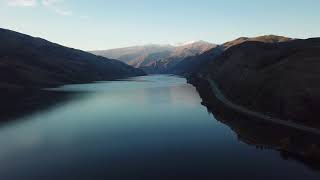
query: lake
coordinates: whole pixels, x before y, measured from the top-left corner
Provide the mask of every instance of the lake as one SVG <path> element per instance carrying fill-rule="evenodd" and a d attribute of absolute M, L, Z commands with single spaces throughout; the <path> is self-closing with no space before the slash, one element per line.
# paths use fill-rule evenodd
<path fill-rule="evenodd" d="M 310 179 L 320 179 L 320 174 L 318 170 L 309 166 L 299 159 L 283 157 L 280 153 L 272 148 L 257 148 L 258 142 L 249 141 L 251 136 L 245 133 L 251 129 L 249 122 L 246 126 L 235 125 L 231 126 L 219 120 L 201 104 L 202 100 L 194 87 L 186 82 L 184 78 L 166 75 L 153 75 L 107 82 L 97 82 L 88 84 L 68 85 L 46 91 L 46 99 L 51 99 L 49 104 L 43 99 L 40 104 L 42 93 L 35 93 L 20 101 L 21 104 L 28 102 L 28 106 L 21 108 L 2 110 L 2 113 L 12 112 L 6 121 L 0 125 L 0 179 L 11 180 L 29 180 L 42 179 L 79 180 L 84 179 L 97 180 L 108 179 L 112 180 L 125 179 L 131 180 L 177 179 L 289 179 L 293 180 Z M 58 94 L 68 94 L 68 97 L 58 98 Z M 233 119 L 223 119 L 228 122 L 238 123 Z M 25 108 L 30 106 L 43 108 Z M 242 136 L 239 138 L 240 128 Z M 21 110 L 25 113 L 16 112 Z M 1 102 L 5 104 L 10 102 Z"/>

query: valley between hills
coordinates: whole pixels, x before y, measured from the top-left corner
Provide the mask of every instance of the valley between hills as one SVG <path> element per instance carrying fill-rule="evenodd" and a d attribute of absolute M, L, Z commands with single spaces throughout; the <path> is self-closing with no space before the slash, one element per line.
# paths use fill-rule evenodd
<path fill-rule="evenodd" d="M 41 39 L 4 29 L 0 29 L 0 37 L 2 41 L 0 49 L 0 67 L 1 79 L 0 88 L 5 89 L 19 89 L 23 88 L 36 89 L 47 87 L 55 87 L 61 85 L 123 78 L 148 74 L 173 74 L 186 77 L 193 84 L 198 87 L 199 77 L 209 77 L 216 82 L 221 89 L 230 100 L 253 111 L 263 112 L 267 115 L 313 126 L 320 127 L 318 108 L 320 104 L 320 88 L 319 84 L 320 78 L 320 38 L 304 39 L 297 39 L 273 35 L 269 35 L 251 38 L 241 37 L 232 41 L 219 45 L 203 41 L 197 41 L 176 46 L 168 45 L 151 45 L 87 52 L 66 47 Z"/>
<path fill-rule="evenodd" d="M 0 180 L 198 180 L 285 180 L 320 180 L 320 22 L 320 0 L 251 0 L 247 1 L 231 0 L 201 0 L 197 1 L 175 0 L 95 0 L 89 1 L 55 0 L 0 0 Z"/>
<path fill-rule="evenodd" d="M 91 82 L 94 88 L 106 88 L 104 84 L 99 82 L 109 82 L 116 87 L 109 92 L 121 100 L 118 93 L 122 94 L 121 98 L 128 96 L 123 94 L 127 88 L 136 84 L 121 84 L 121 80 L 137 82 L 150 82 L 154 81 L 152 87 L 161 87 L 155 83 L 171 83 L 166 81 L 174 80 L 176 85 L 172 92 L 178 91 L 175 95 L 182 98 L 183 102 L 192 103 L 192 99 L 189 95 L 190 87 L 182 86 L 187 89 L 179 91 L 181 83 L 184 78 L 195 87 L 201 98 L 202 102 L 209 112 L 213 113 L 217 121 L 227 125 L 236 133 L 240 141 L 258 148 L 268 148 L 278 150 L 283 158 L 292 158 L 309 166 L 313 169 L 319 169 L 320 149 L 318 139 L 313 135 L 318 135 L 320 130 L 318 107 L 320 107 L 320 38 L 298 39 L 272 35 L 261 36 L 252 38 L 242 37 L 223 44 L 214 44 L 204 41 L 195 41 L 187 44 L 177 45 L 149 45 L 87 52 L 67 47 L 39 38 L 5 29 L 0 29 L 0 79 L 0 98 L 9 104 L 2 104 L 1 113 L 2 122 L 7 120 L 14 119 L 55 106 L 60 103 L 86 93 L 76 92 L 44 91 L 44 89 L 66 88 L 70 86 L 76 89 L 81 87 L 87 89 Z M 168 94 L 163 94 L 159 90 L 153 91 L 144 86 L 146 92 L 150 91 L 148 96 L 161 99 L 152 100 L 150 106 L 158 106 Z M 108 93 L 95 93 L 104 100 L 99 106 L 107 116 L 111 113 L 104 110 L 105 106 L 104 101 L 110 102 Z M 178 75 L 172 78 L 165 76 L 147 76 L 158 74 Z M 134 97 L 140 93 L 130 95 L 131 100 L 140 101 Z M 88 115 L 76 108 L 76 114 Z M 93 103 L 84 101 L 83 103 L 95 107 Z M 127 105 L 132 105 L 130 99 L 126 99 Z M 178 114 L 173 111 L 173 117 Z"/>
<path fill-rule="evenodd" d="M 199 80 L 198 76 L 204 77 L 208 76 L 218 84 L 226 95 L 234 102 L 251 110 L 264 113 L 270 116 L 319 127 L 320 125 L 317 120 L 319 117 L 318 108 L 320 104 L 320 94 L 319 87 L 320 75 L 319 71 L 320 61 L 320 38 L 302 39 L 297 39 L 272 35 L 267 35 L 253 38 L 242 37 L 220 45 L 211 44 L 203 41 L 198 41 L 182 46 L 175 47 L 158 45 L 133 47 L 92 52 L 106 57 L 113 56 L 135 67 L 140 68 L 149 73 L 163 73 L 180 75 L 185 77 L 196 86 Z M 167 53 L 169 48 L 171 53 Z M 207 86 L 203 88 L 211 88 Z"/>

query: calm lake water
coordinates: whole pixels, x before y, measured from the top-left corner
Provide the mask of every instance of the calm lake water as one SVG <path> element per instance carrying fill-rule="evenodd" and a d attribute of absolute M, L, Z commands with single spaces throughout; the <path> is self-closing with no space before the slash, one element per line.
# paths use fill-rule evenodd
<path fill-rule="evenodd" d="M 0 124 L 0 179 L 7 180 L 32 180 L 39 179 L 80 180 L 129 179 L 127 180 L 144 179 L 152 180 L 157 179 L 260 179 L 320 179 L 319 172 L 296 160 L 282 158 L 277 151 L 270 149 L 261 150 L 240 141 L 237 134 L 226 125 L 216 120 L 214 116 L 201 103 L 201 98 L 194 87 L 186 83 L 185 79 L 175 76 L 157 75 L 153 76 L 138 77 L 127 80 L 76 85 L 66 85 L 54 91 L 74 93 L 73 97 L 39 110 L 23 114 L 11 121 Z"/>

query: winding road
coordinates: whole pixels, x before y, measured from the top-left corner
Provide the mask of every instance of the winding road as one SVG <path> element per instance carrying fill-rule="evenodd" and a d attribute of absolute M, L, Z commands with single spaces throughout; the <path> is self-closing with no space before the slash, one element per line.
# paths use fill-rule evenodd
<path fill-rule="evenodd" d="M 284 120 L 265 115 L 265 114 L 258 112 L 252 111 L 240 105 L 234 103 L 225 96 L 218 86 L 211 78 L 207 77 L 202 79 L 206 79 L 209 83 L 213 93 L 216 97 L 219 100 L 223 103 L 228 107 L 233 109 L 239 112 L 244 113 L 251 116 L 256 117 L 262 120 L 289 127 L 297 129 L 303 131 L 315 134 L 320 135 L 320 130 L 316 128 L 314 128 L 296 123 L 286 120 Z"/>

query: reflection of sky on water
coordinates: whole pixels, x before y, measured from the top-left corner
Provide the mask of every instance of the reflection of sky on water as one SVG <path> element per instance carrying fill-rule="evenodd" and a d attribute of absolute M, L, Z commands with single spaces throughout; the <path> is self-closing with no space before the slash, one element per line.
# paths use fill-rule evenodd
<path fill-rule="evenodd" d="M 65 91 L 86 92 L 97 92 L 101 91 L 108 92 L 113 92 L 128 91 L 138 89 L 154 88 L 165 87 L 181 85 L 186 84 L 186 80 L 185 79 L 176 77 L 176 76 L 159 75 L 157 76 L 143 76 L 132 78 L 125 80 L 117 81 L 99 82 L 84 84 L 77 84 L 65 85 L 58 88 L 51 88 L 50 90 L 61 91 Z"/>

